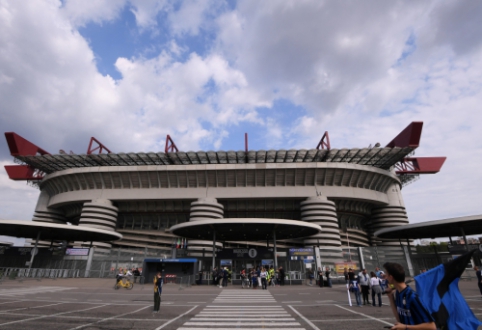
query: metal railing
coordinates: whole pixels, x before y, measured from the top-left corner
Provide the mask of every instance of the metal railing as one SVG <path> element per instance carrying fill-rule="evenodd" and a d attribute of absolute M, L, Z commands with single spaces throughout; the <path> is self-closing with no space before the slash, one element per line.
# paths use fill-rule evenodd
<path fill-rule="evenodd" d="M 62 278 L 71 278 L 82 277 L 82 271 L 78 269 L 56 269 L 34 268 L 0 268 L 1 278 L 3 279 L 7 278 L 14 279 L 26 279 L 30 278 L 35 279 L 49 278 L 53 279 Z"/>

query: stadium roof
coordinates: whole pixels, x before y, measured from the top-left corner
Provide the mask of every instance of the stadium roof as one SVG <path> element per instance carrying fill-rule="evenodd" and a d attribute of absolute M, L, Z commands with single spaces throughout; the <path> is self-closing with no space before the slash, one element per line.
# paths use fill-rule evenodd
<path fill-rule="evenodd" d="M 410 239 L 431 238 L 446 237 L 466 235 L 475 235 L 482 234 L 482 215 L 476 215 L 431 221 L 388 228 L 380 230 L 374 233 L 376 237 L 388 239 Z"/>
<path fill-rule="evenodd" d="M 21 238 L 36 238 L 38 233 L 41 232 L 41 236 L 40 239 L 75 241 L 113 241 L 122 239 L 122 234 L 112 231 L 89 227 L 77 226 L 62 224 L 19 220 L 0 220 L 0 235 L 11 236 Z"/>
<path fill-rule="evenodd" d="M 314 224 L 296 220 L 276 219 L 240 218 L 224 218 L 222 219 L 206 219 L 186 222 L 172 226 L 169 231 L 178 236 L 195 239 L 213 240 L 213 231 L 216 231 L 216 241 L 236 240 L 237 241 L 245 239 L 251 241 L 271 239 L 275 230 L 277 239 L 291 239 L 311 236 L 320 233 L 321 226 Z"/>
<path fill-rule="evenodd" d="M 39 155 L 34 156 L 28 155 L 15 155 L 16 159 L 48 174 L 58 171 L 74 168 L 104 166 L 128 166 L 151 165 L 185 165 L 208 164 L 239 164 L 284 163 L 329 162 L 349 163 L 372 166 L 387 170 L 415 150 L 411 147 L 386 147 L 382 148 L 342 149 L 278 150 L 239 151 L 209 151 L 165 153 L 161 152 L 133 153 L 83 154 L 77 155 L 73 154 Z"/>

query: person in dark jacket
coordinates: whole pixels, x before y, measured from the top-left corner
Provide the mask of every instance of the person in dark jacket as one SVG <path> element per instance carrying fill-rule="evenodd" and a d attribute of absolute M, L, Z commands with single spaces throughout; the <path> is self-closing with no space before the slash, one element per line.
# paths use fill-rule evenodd
<path fill-rule="evenodd" d="M 284 286 L 285 274 L 285 272 L 282 266 L 279 267 L 280 284 L 282 286 Z"/>
<path fill-rule="evenodd" d="M 154 313 L 158 313 L 160 308 L 161 299 L 161 295 L 162 291 L 163 281 L 161 272 L 157 272 L 156 276 L 154 278 L 154 307 L 153 311 Z"/>

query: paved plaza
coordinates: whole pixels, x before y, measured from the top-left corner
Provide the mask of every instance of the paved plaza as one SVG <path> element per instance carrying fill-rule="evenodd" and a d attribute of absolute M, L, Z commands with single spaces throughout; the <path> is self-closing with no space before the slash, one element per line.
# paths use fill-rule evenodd
<path fill-rule="evenodd" d="M 114 279 L 45 279 L 41 281 L 33 280 L 5 280 L 0 285 L 0 329 L 72 330 L 77 329 L 93 330 L 98 329 L 145 329 L 149 330 L 170 329 L 192 330 L 211 329 L 347 329 L 381 329 L 394 322 L 386 297 L 383 298 L 384 305 L 380 307 L 362 306 L 349 306 L 346 288 L 342 285 L 336 285 L 332 288 L 302 285 L 278 287 L 272 287 L 267 290 L 242 289 L 238 286 L 229 286 L 223 289 L 213 286 L 195 286 L 181 290 L 178 285 L 168 283 L 164 286 L 160 313 L 152 313 L 153 289 L 151 284 L 141 285 L 136 284 L 132 290 L 121 289 L 117 291 L 113 289 Z M 460 281 L 460 288 L 477 317 L 482 319 L 482 300 L 475 281 Z"/>

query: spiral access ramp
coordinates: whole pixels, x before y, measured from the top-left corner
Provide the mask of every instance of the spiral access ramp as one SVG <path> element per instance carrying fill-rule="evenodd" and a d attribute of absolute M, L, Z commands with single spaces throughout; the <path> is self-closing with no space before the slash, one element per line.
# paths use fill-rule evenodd
<path fill-rule="evenodd" d="M 401 206 L 384 206 L 384 207 L 372 209 L 371 222 L 369 230 L 370 230 L 370 235 L 372 238 L 372 242 L 379 246 L 391 246 L 400 244 L 398 240 L 388 239 L 381 239 L 373 237 L 373 233 L 381 229 L 399 226 L 408 224 L 409 222 L 405 207 Z"/>
<path fill-rule="evenodd" d="M 216 199 L 209 198 L 205 198 L 191 203 L 190 216 L 190 221 L 194 221 L 206 219 L 222 219 L 224 216 L 224 207 L 222 204 L 218 203 Z M 189 252 L 189 256 L 203 257 L 203 255 L 206 257 L 212 257 L 212 246 L 213 242 L 204 240 L 192 240 L 192 239 L 188 241 L 187 249 Z M 222 248 L 222 243 L 216 241 L 216 247 Z"/>
<path fill-rule="evenodd" d="M 315 224 L 320 225 L 322 229 L 321 233 L 309 237 L 303 240 L 304 246 L 317 246 L 321 245 L 340 248 L 341 244 L 339 228 L 335 203 L 327 199 L 326 197 L 319 196 L 317 197 L 311 197 L 300 203 L 301 215 L 301 220 Z"/>
<path fill-rule="evenodd" d="M 79 222 L 79 226 L 95 228 L 111 231 L 115 231 L 117 221 L 118 209 L 117 207 L 113 206 L 112 202 L 108 200 L 92 200 L 94 201 L 84 203 Z M 109 250 L 113 246 L 109 243 L 101 242 L 93 242 L 92 245 L 96 247 L 101 251 L 105 249 Z M 74 242 L 75 245 L 81 244 L 82 245 L 86 245 L 86 243 Z"/>

